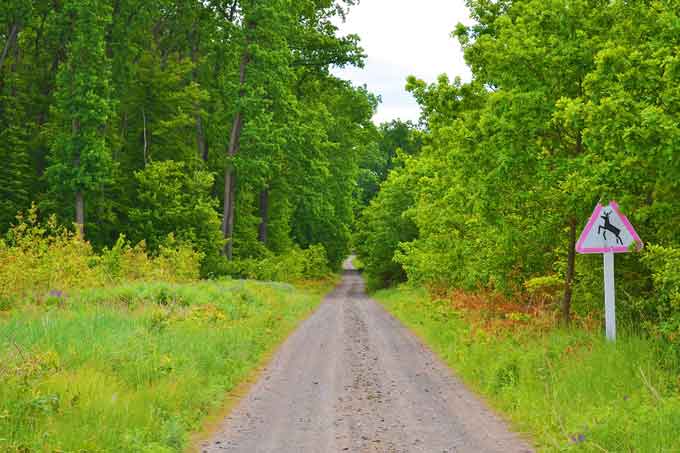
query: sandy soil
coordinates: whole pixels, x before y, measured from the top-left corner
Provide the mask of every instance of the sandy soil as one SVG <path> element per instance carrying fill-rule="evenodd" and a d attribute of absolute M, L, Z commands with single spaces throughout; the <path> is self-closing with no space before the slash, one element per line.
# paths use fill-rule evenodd
<path fill-rule="evenodd" d="M 201 446 L 204 452 L 369 452 L 531 452 L 531 448 L 514 434 L 453 376 L 451 372 L 412 334 L 380 306 L 365 295 L 362 277 L 347 262 L 343 281 L 326 299 L 319 309 L 285 342 L 252 390 L 225 421 L 216 435 Z"/>

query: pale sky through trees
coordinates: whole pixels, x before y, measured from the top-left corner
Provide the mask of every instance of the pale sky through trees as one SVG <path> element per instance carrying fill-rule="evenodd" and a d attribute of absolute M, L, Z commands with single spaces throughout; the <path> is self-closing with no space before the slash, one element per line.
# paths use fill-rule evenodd
<path fill-rule="evenodd" d="M 466 81 L 470 79 L 470 71 L 464 62 L 461 48 L 456 39 L 450 36 L 458 22 L 469 24 L 471 20 L 463 0 L 361 0 L 360 4 L 352 8 L 345 23 L 339 26 L 342 34 L 355 33 L 360 35 L 362 45 L 368 56 L 365 69 L 351 68 L 334 70 L 335 74 L 350 80 L 357 85 L 366 85 L 371 92 L 381 95 L 382 102 L 374 119 L 376 123 L 397 119 L 418 121 L 419 108 L 409 93 L 405 91 L 406 77 L 412 75 L 433 83 L 439 74 L 446 73 L 451 79 L 460 75 Z"/>

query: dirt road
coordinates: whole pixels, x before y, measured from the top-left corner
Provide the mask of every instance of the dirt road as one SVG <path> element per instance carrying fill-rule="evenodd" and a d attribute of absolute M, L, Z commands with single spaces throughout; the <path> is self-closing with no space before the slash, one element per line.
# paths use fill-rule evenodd
<path fill-rule="evenodd" d="M 401 324 L 365 295 L 362 277 L 347 264 L 342 282 L 320 307 L 283 345 L 268 368 L 249 394 L 225 421 L 218 434 L 201 448 L 205 452 L 314 452 L 530 452 L 530 448 L 515 435 L 454 377 L 448 369 Z"/>

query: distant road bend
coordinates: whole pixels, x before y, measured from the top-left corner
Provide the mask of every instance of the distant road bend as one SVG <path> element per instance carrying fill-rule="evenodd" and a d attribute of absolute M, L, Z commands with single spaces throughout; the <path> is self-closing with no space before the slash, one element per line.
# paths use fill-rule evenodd
<path fill-rule="evenodd" d="M 363 279 L 347 260 L 342 281 L 317 310 L 282 346 L 260 379 L 225 421 L 216 435 L 202 445 L 202 452 L 284 453 L 365 452 L 425 452 L 429 453 L 476 452 L 532 452 L 531 448 L 515 435 L 452 375 L 450 370 L 405 327 L 365 294 Z"/>

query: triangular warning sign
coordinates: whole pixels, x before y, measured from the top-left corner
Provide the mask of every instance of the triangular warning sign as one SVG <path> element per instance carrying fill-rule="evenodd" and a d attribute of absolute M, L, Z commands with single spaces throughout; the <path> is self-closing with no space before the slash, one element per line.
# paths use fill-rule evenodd
<path fill-rule="evenodd" d="M 609 205 L 605 206 L 598 204 L 595 209 L 579 239 L 576 246 L 576 251 L 583 254 L 604 253 L 612 252 L 615 253 L 623 253 L 631 251 L 631 245 L 638 249 L 642 248 L 642 242 L 629 221 L 620 211 L 617 203 L 612 201 Z"/>

